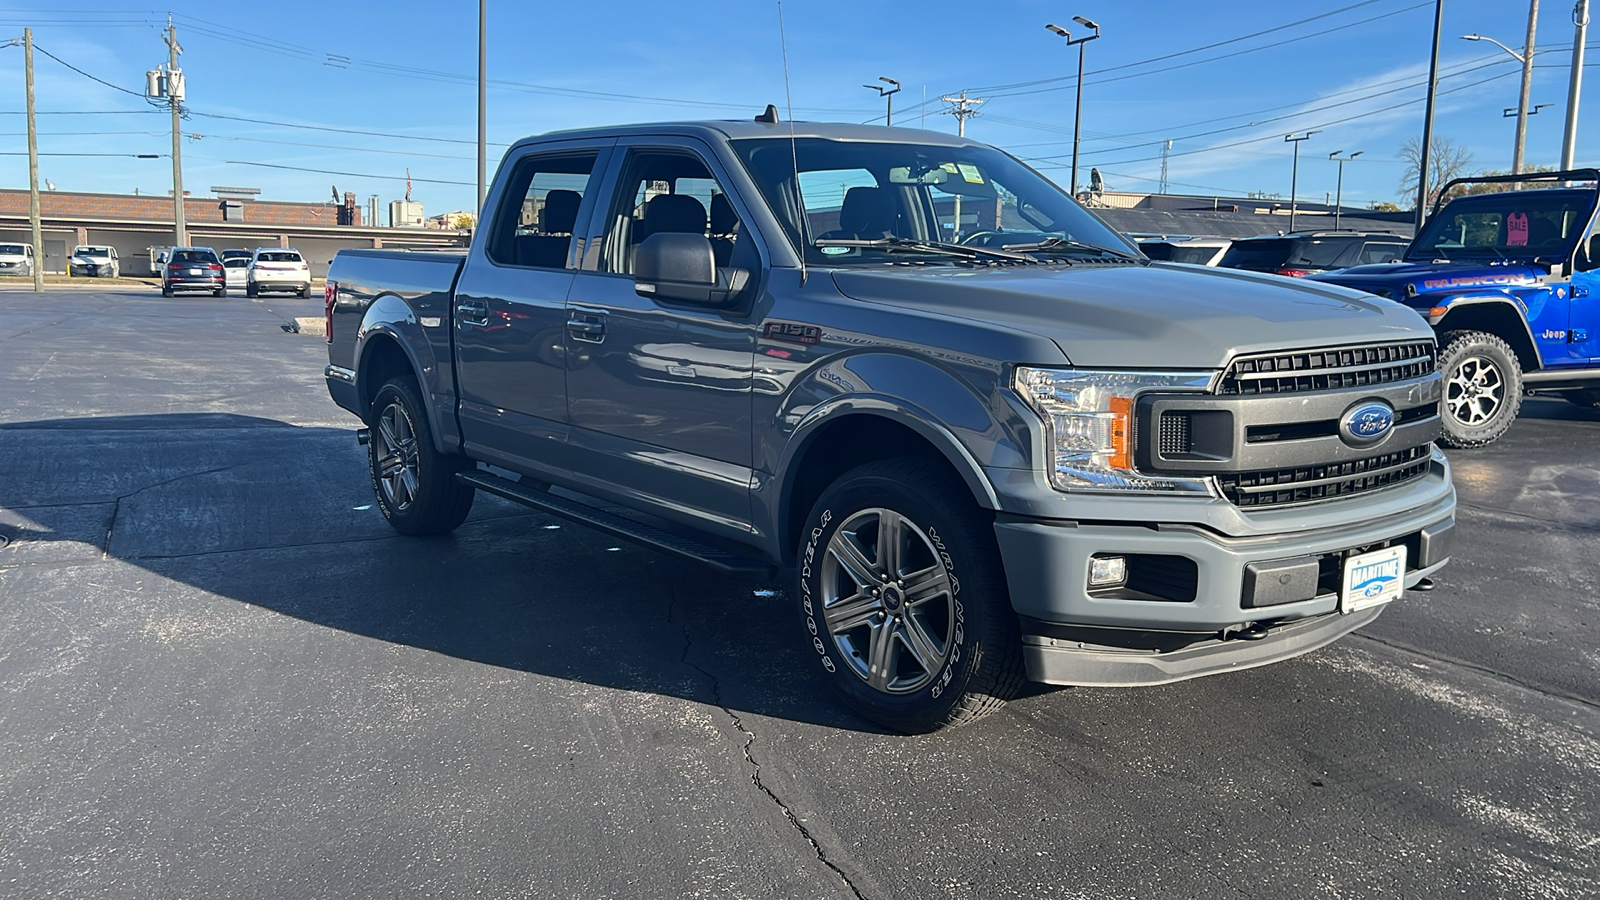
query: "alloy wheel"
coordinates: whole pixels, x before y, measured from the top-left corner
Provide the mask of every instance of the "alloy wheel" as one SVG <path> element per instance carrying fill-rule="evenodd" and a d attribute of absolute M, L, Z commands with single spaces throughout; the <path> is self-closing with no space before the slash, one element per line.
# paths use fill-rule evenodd
<path fill-rule="evenodd" d="M 1493 418 L 1504 404 L 1506 387 L 1503 373 L 1493 361 L 1483 356 L 1469 356 L 1460 361 L 1446 385 L 1446 405 L 1453 418 L 1461 424 L 1471 426 L 1479 425 Z"/>
<path fill-rule="evenodd" d="M 394 510 L 408 509 L 417 495 L 419 480 L 419 454 L 415 429 L 410 417 L 402 405 L 396 402 L 385 407 L 378 420 L 376 429 L 372 436 L 379 480 L 387 502 Z"/>

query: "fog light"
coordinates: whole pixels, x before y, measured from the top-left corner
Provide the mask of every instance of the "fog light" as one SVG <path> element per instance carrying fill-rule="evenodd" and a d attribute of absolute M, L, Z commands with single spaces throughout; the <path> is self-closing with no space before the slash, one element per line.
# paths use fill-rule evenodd
<path fill-rule="evenodd" d="M 1124 584 L 1127 578 L 1127 570 L 1126 559 L 1121 556 L 1092 557 L 1089 578 L 1089 587 L 1112 587 Z"/>

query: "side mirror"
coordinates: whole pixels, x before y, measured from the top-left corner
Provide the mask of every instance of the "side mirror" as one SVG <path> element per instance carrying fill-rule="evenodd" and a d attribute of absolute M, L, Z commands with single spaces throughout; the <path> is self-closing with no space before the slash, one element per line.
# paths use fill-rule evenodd
<path fill-rule="evenodd" d="M 743 269 L 717 268 L 711 242 L 702 235 L 687 233 L 657 233 L 646 238 L 635 251 L 634 268 L 636 293 L 645 296 L 721 308 L 731 305 L 747 283 L 749 273 Z"/>

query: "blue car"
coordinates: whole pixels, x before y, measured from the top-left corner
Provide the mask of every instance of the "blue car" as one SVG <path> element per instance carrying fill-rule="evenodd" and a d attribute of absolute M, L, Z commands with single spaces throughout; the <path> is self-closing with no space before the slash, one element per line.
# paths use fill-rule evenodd
<path fill-rule="evenodd" d="M 1600 286 L 1600 242 L 1595 242 L 1595 221 L 1600 170 L 1583 170 L 1460 179 L 1448 183 L 1440 195 L 1445 198 L 1459 187 L 1480 192 L 1461 194 L 1433 214 L 1399 261 L 1310 275 L 1309 279 L 1358 289 L 1406 304 L 1425 316 L 1439 340 L 1438 369 L 1446 375 L 1442 443 L 1456 448 L 1481 447 L 1499 438 L 1512 426 L 1524 393 L 1553 392 L 1583 406 L 1600 406 L 1600 310 L 1595 293 Z"/>

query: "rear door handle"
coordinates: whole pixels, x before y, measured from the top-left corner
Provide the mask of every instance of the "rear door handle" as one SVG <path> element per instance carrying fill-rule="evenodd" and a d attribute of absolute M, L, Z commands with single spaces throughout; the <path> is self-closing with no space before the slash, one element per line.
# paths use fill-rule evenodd
<path fill-rule="evenodd" d="M 567 325 L 570 333 L 574 340 L 592 343 L 602 343 L 605 335 L 605 319 L 603 313 L 576 311 L 570 315 Z"/>
<path fill-rule="evenodd" d="M 458 301 L 456 308 L 457 317 L 463 324 L 484 326 L 488 325 L 488 304 L 483 301 Z"/>

